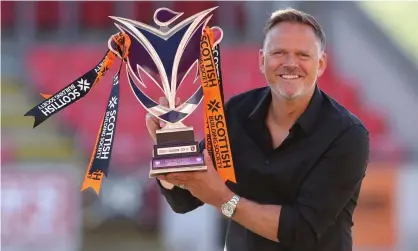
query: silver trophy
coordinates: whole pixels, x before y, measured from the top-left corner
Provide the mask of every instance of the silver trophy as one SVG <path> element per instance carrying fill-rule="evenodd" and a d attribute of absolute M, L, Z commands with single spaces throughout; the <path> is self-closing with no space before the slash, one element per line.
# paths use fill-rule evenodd
<path fill-rule="evenodd" d="M 200 42 L 203 31 L 211 17 L 211 12 L 218 7 L 214 7 L 200 12 L 179 22 L 171 28 L 169 26 L 175 22 L 183 13 L 176 12 L 166 8 L 158 8 L 154 14 L 154 22 L 160 27 L 156 28 L 144 23 L 120 17 L 110 17 L 116 21 L 115 25 L 120 31 L 125 33 L 130 37 L 131 45 L 126 63 L 127 78 L 130 86 L 137 99 L 147 111 L 166 123 L 165 127 L 156 132 L 157 143 L 154 147 L 150 171 L 150 177 L 171 172 L 198 171 L 203 171 L 207 169 L 203 156 L 200 152 L 199 145 L 194 136 L 194 131 L 192 127 L 185 126 L 182 121 L 195 110 L 203 99 L 203 92 L 198 72 L 200 49 Z M 168 99 L 168 107 L 162 106 L 146 94 L 152 84 Z M 176 99 L 180 87 L 195 90 L 184 103 L 176 106 Z M 114 53 L 119 54 L 113 41 L 109 40 L 108 46 Z M 220 36 L 214 43 L 218 44 L 222 38 L 222 30 L 217 26 Z M 187 78 L 191 83 L 185 83 Z M 190 76 L 194 71 L 195 75 Z"/>

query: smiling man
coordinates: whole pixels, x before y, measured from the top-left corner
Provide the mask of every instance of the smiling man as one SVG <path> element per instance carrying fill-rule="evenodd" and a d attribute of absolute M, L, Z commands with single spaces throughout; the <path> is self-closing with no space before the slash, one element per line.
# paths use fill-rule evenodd
<path fill-rule="evenodd" d="M 369 134 L 361 121 L 325 93 L 315 84 L 326 68 L 325 37 L 320 25 L 311 15 L 292 9 L 275 11 L 266 24 L 265 39 L 259 57 L 260 69 L 265 76 L 268 85 L 264 88 L 254 89 L 231 98 L 226 105 L 226 115 L 237 183 L 224 183 L 214 169 L 206 150 L 204 151 L 208 167 L 208 172 L 174 173 L 158 177 L 162 192 L 173 210 L 178 213 L 187 213 L 204 204 L 214 206 L 226 217 L 230 219 L 226 239 L 225 249 L 229 251 L 352 251 L 352 218 L 369 158 Z M 149 115 L 146 122 L 151 135 L 155 138 L 155 130 L 159 128 L 159 122 Z M 167 182 L 177 186 L 173 187 L 167 186 Z"/>

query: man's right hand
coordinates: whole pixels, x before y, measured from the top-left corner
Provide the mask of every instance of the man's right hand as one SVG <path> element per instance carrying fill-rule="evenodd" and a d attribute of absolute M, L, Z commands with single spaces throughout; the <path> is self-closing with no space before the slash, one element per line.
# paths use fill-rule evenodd
<path fill-rule="evenodd" d="M 151 137 L 154 141 L 156 144 L 156 131 L 160 129 L 165 126 L 166 123 L 165 122 L 160 120 L 156 117 L 150 113 L 147 113 L 146 118 L 146 125 L 149 133 Z M 168 107 L 168 102 L 167 98 L 163 97 L 159 98 L 159 104 L 165 107 Z M 176 105 L 177 107 L 180 103 L 180 100 L 177 96 L 176 101 Z"/>
<path fill-rule="evenodd" d="M 150 113 L 147 113 L 146 118 L 146 125 L 149 133 L 151 137 L 154 141 L 156 144 L 156 131 L 160 129 L 165 126 L 165 122 L 160 120 L 156 117 Z M 162 186 L 167 189 L 171 190 L 174 186 L 174 185 L 165 181 L 160 181 Z M 159 100 L 159 104 L 163 106 L 168 107 L 168 101 L 165 97 L 161 97 Z M 180 99 L 176 97 L 176 106 L 180 104 Z"/>
<path fill-rule="evenodd" d="M 146 125 L 149 133 L 151 137 L 154 141 L 156 144 L 156 131 L 160 129 L 165 126 L 165 122 L 160 120 L 156 117 L 150 113 L 147 113 L 146 116 Z M 161 97 L 159 100 L 159 104 L 164 106 L 167 107 L 168 105 L 168 101 L 165 97 Z"/>

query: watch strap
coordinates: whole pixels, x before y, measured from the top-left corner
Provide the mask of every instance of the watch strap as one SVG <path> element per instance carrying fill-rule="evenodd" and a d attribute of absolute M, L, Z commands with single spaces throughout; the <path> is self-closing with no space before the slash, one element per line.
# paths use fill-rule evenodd
<path fill-rule="evenodd" d="M 241 198 L 237 195 L 234 195 L 229 202 L 234 203 L 232 204 L 237 205 L 240 199 Z"/>

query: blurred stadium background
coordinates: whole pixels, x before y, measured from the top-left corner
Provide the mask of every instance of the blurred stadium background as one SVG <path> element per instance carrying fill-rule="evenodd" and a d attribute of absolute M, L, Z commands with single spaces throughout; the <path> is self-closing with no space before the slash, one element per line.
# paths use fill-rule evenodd
<path fill-rule="evenodd" d="M 154 180 L 148 180 L 148 164 L 151 154 L 151 145 L 144 122 L 145 112 L 129 90 L 122 73 L 120 111 L 110 174 L 104 182 L 99 199 L 90 192 L 79 193 L 80 186 L 110 89 L 111 80 L 117 66 L 110 71 L 100 85 L 85 98 L 33 129 L 33 118 L 22 116 L 42 100 L 40 93 L 54 93 L 96 65 L 105 53 L 109 36 L 118 31 L 108 16 L 115 15 L 152 23 L 152 15 L 157 7 L 171 7 L 187 16 L 215 5 L 220 6 L 216 11 L 211 24 L 221 26 L 226 33 L 221 47 L 225 97 L 265 84 L 258 71 L 257 53 L 262 41 L 262 28 L 270 13 L 279 8 L 294 7 L 311 13 L 320 21 L 327 35 L 330 64 L 325 75 L 319 81 L 319 86 L 361 118 L 370 129 L 372 148 L 371 161 L 355 215 L 354 236 L 355 250 L 400 251 L 416 251 L 418 244 L 418 39 L 418 2 L 220 2 L 216 1 L 198 2 L 75 2 L 41 2 L 1 1 L 1 103 L 2 227 L 1 235 L 2 251 L 40 250 L 45 251 L 145 250 L 168 251 L 222 250 L 224 223 L 216 213 L 204 207 L 189 215 L 175 215 L 170 212 L 159 194 Z M 198 109 L 186 122 L 196 128 L 197 138 L 202 136 L 202 111 Z"/>

